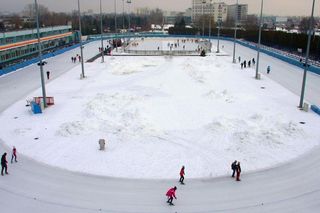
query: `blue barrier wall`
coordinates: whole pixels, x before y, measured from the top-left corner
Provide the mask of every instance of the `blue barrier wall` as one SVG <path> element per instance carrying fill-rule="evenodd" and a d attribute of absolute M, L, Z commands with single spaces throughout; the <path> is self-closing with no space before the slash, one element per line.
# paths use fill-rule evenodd
<path fill-rule="evenodd" d="M 0 76 L 12 72 L 30 65 L 36 63 L 40 62 L 39 61 L 38 57 L 25 61 L 0 70 Z M 60 49 L 56 51 L 49 53 L 43 55 L 43 59 L 47 59 L 66 52 L 70 50 L 74 49 L 80 46 L 80 44 L 77 44 L 72 46 Z M 93 40 L 88 40 L 90 41 L 83 42 L 83 44 L 86 44 L 92 41 Z"/>

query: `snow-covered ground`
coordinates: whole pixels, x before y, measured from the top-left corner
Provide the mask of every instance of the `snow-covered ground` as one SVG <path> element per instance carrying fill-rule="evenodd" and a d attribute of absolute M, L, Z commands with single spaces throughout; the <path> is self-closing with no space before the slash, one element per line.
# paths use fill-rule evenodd
<path fill-rule="evenodd" d="M 103 65 L 99 61 L 86 64 L 87 79 L 79 81 L 79 65 L 47 85 L 49 96 L 54 96 L 56 104 L 45 110 L 44 114 L 38 115 L 31 114 L 30 109 L 25 107 L 25 99 L 18 102 L 1 114 L 0 121 L 4 124 L 0 130 L 0 137 L 10 146 L 15 145 L 19 152 L 45 163 L 71 170 L 101 175 L 130 178 L 177 178 L 181 166 L 185 165 L 187 178 L 209 177 L 230 174 L 230 162 L 236 159 L 242 162 L 242 170 L 248 171 L 272 166 L 289 160 L 304 153 L 320 143 L 319 123 L 319 117 L 313 113 L 301 112 L 295 108 L 297 96 L 265 76 L 260 82 L 253 79 L 254 68 L 241 70 L 238 65 L 232 64 L 230 56 L 215 56 L 214 54 L 208 57 L 109 57 Z M 98 151 L 98 141 L 101 137 L 107 139 L 107 150 Z M 40 89 L 27 97 L 32 97 L 39 94 Z"/>

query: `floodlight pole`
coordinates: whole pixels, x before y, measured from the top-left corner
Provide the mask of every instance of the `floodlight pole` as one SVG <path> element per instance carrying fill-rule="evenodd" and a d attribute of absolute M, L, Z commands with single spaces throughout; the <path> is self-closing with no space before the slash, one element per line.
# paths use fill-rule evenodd
<path fill-rule="evenodd" d="M 204 21 L 205 23 L 204 16 L 204 5 L 206 2 L 206 0 L 202 0 L 202 35 L 204 38 Z"/>
<path fill-rule="evenodd" d="M 304 71 L 303 78 L 302 86 L 300 99 L 299 108 L 303 108 L 304 96 L 305 91 L 306 81 L 308 66 L 309 56 L 310 50 L 311 38 L 313 29 L 314 31 L 313 22 L 314 12 L 315 0 L 313 0 L 313 4 L 312 9 L 311 16 L 309 24 L 308 36 L 308 40 L 306 56 L 304 67 Z"/>
<path fill-rule="evenodd" d="M 233 56 L 233 63 L 236 63 L 235 50 L 236 52 L 236 46 L 237 30 L 238 14 L 238 0 L 237 0 L 236 7 L 236 12 L 235 10 L 236 14 L 235 19 L 235 24 L 234 37 L 234 41 Z"/>
<path fill-rule="evenodd" d="M 114 0 L 114 6 L 115 18 L 114 23 L 115 21 L 115 35 L 116 41 L 115 39 L 116 47 L 116 51 L 118 51 L 117 36 L 116 37 L 117 31 L 117 9 L 116 0 Z"/>
<path fill-rule="evenodd" d="M 43 99 L 44 107 L 47 107 L 46 94 L 45 83 L 43 69 L 42 51 L 41 46 L 40 32 L 39 25 L 39 10 L 37 0 L 35 0 L 36 19 L 37 26 L 37 30 L 38 46 L 39 59 L 40 71 L 41 81 L 42 91 L 42 95 Z"/>
<path fill-rule="evenodd" d="M 220 51 L 220 34 L 221 20 L 218 20 L 218 32 L 217 47 L 217 51 L 215 52 L 219 53 Z"/>
<path fill-rule="evenodd" d="M 128 27 L 128 34 L 130 34 L 131 24 L 131 15 L 130 17 L 131 13 L 130 7 L 131 1 L 132 0 L 127 0 L 128 6 L 128 24 L 129 22 Z"/>
<path fill-rule="evenodd" d="M 258 44 L 257 57 L 256 72 L 255 78 L 258 80 L 259 79 L 258 77 L 260 57 L 261 42 L 262 26 L 262 22 L 263 6 L 263 0 L 261 0 L 261 10 L 260 14 L 259 27 L 259 35 Z"/>
<path fill-rule="evenodd" d="M 79 26 L 79 33 L 80 47 L 81 61 L 82 77 L 83 78 L 85 78 L 84 67 L 83 50 L 82 35 L 81 20 L 81 15 L 80 4 L 80 0 L 78 0 L 78 10 Z"/>
<path fill-rule="evenodd" d="M 104 60 L 104 52 L 103 37 L 103 25 L 102 10 L 102 0 L 100 0 L 100 19 L 101 35 L 101 55 L 102 59 L 101 61 L 103 64 Z"/>
<path fill-rule="evenodd" d="M 211 26 L 212 12 L 211 14 L 212 10 L 212 0 L 210 0 L 210 4 L 209 15 L 209 41 L 211 37 Z"/>
<path fill-rule="evenodd" d="M 122 7 L 123 11 L 123 15 L 122 13 L 123 17 L 123 21 L 122 19 L 123 25 L 123 29 L 125 29 L 125 12 L 124 14 L 125 9 L 125 5 L 124 0 L 122 0 L 122 5 L 123 9 Z"/>

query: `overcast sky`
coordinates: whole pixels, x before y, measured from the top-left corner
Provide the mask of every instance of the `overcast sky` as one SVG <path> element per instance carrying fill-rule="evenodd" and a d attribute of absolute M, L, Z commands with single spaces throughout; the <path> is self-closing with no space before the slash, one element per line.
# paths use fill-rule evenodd
<path fill-rule="evenodd" d="M 310 16 L 312 4 L 312 0 L 264 0 L 264 13 L 270 15 L 275 15 L 284 16 L 289 15 L 306 16 Z M 174 11 L 184 11 L 186 8 L 191 7 L 192 0 L 132 0 L 131 11 L 134 11 L 134 8 L 144 7 L 157 8 L 157 7 L 165 10 Z M 53 11 L 59 11 L 68 12 L 72 10 L 77 8 L 77 0 L 38 0 L 39 3 L 44 5 Z M 0 0 L 0 12 L 9 11 L 18 12 L 22 10 L 26 4 L 29 4 L 35 2 L 32 0 Z M 91 9 L 98 12 L 99 6 L 99 0 L 80 0 L 81 4 L 82 10 L 86 10 Z M 255 14 L 259 13 L 260 4 L 261 0 L 239 0 L 239 3 L 247 3 L 249 6 L 249 14 L 255 13 Z M 103 4 L 103 12 L 109 12 L 114 10 L 114 0 L 102 0 Z M 316 0 L 316 6 L 315 15 L 319 17 L 320 11 L 320 7 L 319 2 L 320 0 Z M 118 5 L 118 12 L 122 11 L 122 0 L 116 0 Z M 228 4 L 232 4 L 236 2 L 236 0 L 224 0 Z M 216 2 L 220 0 L 218 0 L 212 0 Z"/>

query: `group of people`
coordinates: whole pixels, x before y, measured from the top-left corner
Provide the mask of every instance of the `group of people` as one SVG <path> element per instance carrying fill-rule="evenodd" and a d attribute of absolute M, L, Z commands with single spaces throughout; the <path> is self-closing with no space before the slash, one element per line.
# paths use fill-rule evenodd
<path fill-rule="evenodd" d="M 249 61 L 245 60 L 242 62 L 241 61 L 241 57 L 239 55 L 238 59 L 240 64 L 240 61 L 241 63 L 240 66 L 241 64 L 241 69 L 249 67 L 250 69 L 251 65 L 254 66 L 255 66 L 255 58 L 251 59 L 253 60 L 247 60 Z"/>
<path fill-rule="evenodd" d="M 71 57 L 72 63 L 76 63 L 77 60 L 77 58 L 80 63 L 81 61 L 81 57 L 78 53 L 75 57 Z"/>
<path fill-rule="evenodd" d="M 236 177 L 236 181 L 240 181 L 240 177 L 241 169 L 240 162 L 236 160 L 231 164 L 231 168 L 233 172 L 231 177 L 233 178 Z M 169 205 L 174 205 L 173 203 L 173 199 L 177 199 L 176 194 L 175 195 L 177 188 L 178 187 L 174 186 L 167 191 L 166 195 L 168 200 L 167 199 L 167 203 L 169 203 Z M 185 166 L 182 166 L 181 170 L 180 171 L 180 178 L 179 180 L 180 184 L 184 185 L 185 184 L 184 182 L 185 170 Z"/>
<path fill-rule="evenodd" d="M 6 158 L 7 157 L 7 153 L 6 152 L 2 155 L 1 160 L 1 175 L 4 176 L 4 173 L 8 175 L 9 174 L 8 171 L 8 162 Z M 11 159 L 11 163 L 15 162 L 19 162 L 17 160 L 17 151 L 15 147 L 16 146 L 13 146 Z"/>
<path fill-rule="evenodd" d="M 173 198 L 177 199 L 176 195 L 175 194 L 175 193 L 177 189 L 177 187 L 175 186 L 171 188 L 167 191 L 166 195 L 168 199 L 167 202 L 168 203 L 170 204 L 168 205 L 174 205 L 173 202 Z M 179 180 L 180 184 L 184 185 L 185 168 L 183 165 L 182 167 L 179 174 L 180 174 L 180 178 Z"/>

